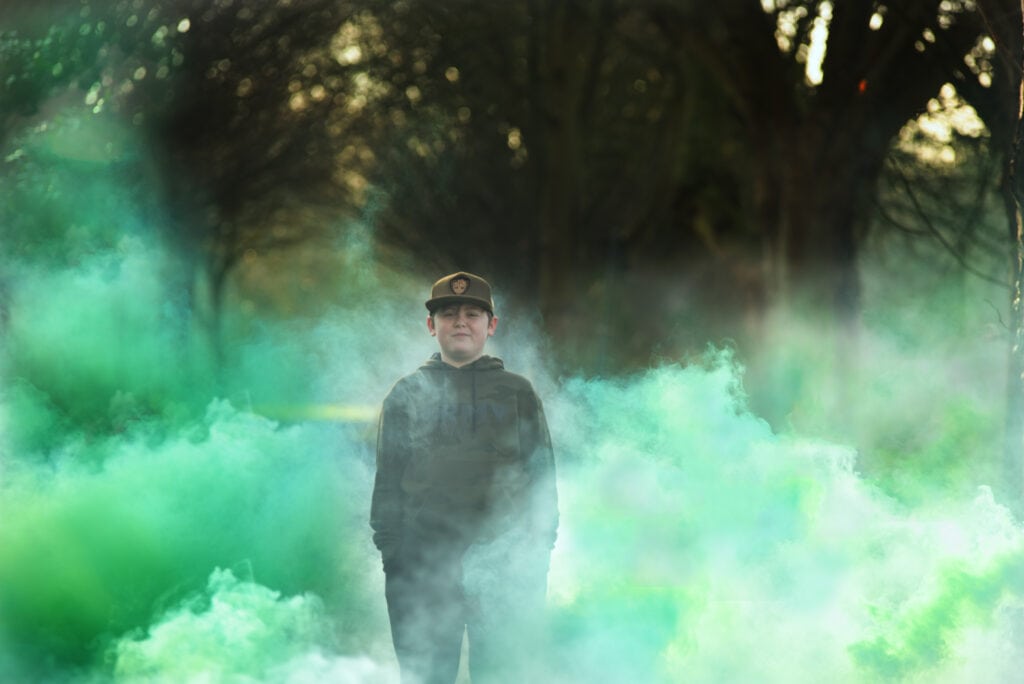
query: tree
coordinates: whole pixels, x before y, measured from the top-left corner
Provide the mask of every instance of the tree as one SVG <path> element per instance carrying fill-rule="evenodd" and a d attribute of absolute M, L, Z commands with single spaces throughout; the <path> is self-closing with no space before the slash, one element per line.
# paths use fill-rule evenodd
<path fill-rule="evenodd" d="M 747 305 L 763 310 L 776 304 L 827 315 L 849 333 L 859 308 L 857 253 L 872 218 L 877 183 L 897 132 L 926 106 L 944 84 L 976 78 L 962 63 L 983 34 L 966 4 L 931 2 L 888 8 L 870 3 L 778 2 L 766 11 L 760 2 L 607 2 L 531 3 L 378 3 L 372 6 L 380 58 L 365 65 L 374 82 L 388 84 L 379 104 L 388 108 L 393 123 L 371 147 L 380 152 L 371 181 L 388 194 L 378 214 L 381 237 L 438 264 L 473 260 L 506 272 L 509 258 L 531 264 L 519 282 L 539 295 L 547 325 L 559 338 L 572 329 L 593 340 L 594 305 L 615 291 L 621 275 L 662 263 L 670 269 L 709 261 L 726 267 L 728 288 L 745 290 Z M 805 64 L 814 33 L 824 50 L 820 80 L 810 81 Z M 619 298 L 613 310 L 635 309 L 637 301 Z"/>
<path fill-rule="evenodd" d="M 995 147 L 1002 150 L 1003 170 L 1001 187 L 1007 216 L 1011 292 L 1010 347 L 1008 368 L 1007 413 L 1004 453 L 1004 483 L 1011 502 L 1019 514 L 1024 508 L 1024 171 L 1021 166 L 1024 155 L 1024 120 L 1022 114 L 1024 91 L 1024 48 L 1022 6 L 1015 0 L 980 0 L 979 5 L 979 18 L 996 45 L 995 57 L 989 66 L 993 73 L 991 88 L 976 88 L 970 96 L 992 131 Z"/>
<path fill-rule="evenodd" d="M 5 5 L 10 22 L 0 53 L 7 79 L 3 85 L 1 134 L 9 135 L 46 113 L 40 109 L 64 89 L 94 113 L 108 112 L 144 132 L 162 175 L 158 188 L 168 215 L 159 222 L 183 265 L 179 280 L 170 287 L 187 293 L 191 310 L 201 315 L 219 356 L 223 351 L 220 341 L 221 316 L 228 277 L 243 258 L 330 236 L 353 203 L 353 188 L 344 172 L 342 155 L 349 144 L 345 104 L 355 97 L 350 68 L 338 57 L 337 30 L 354 10 L 351 5 L 330 0 L 267 3 L 251 1 L 213 3 L 197 0 L 175 3 L 88 0 L 57 4 L 45 12 L 26 2 Z"/>
<path fill-rule="evenodd" d="M 670 228 L 677 203 L 677 188 L 686 171 L 686 145 L 706 138 L 693 123 L 696 79 L 640 4 L 608 1 L 596 3 L 376 3 L 371 8 L 373 31 L 363 29 L 362 66 L 380 88 L 374 101 L 375 115 L 385 122 L 371 145 L 376 158 L 370 182 L 385 194 L 374 217 L 380 241 L 416 255 L 418 264 L 432 271 L 475 263 L 541 306 L 547 328 L 560 341 L 576 335 L 591 339 L 603 322 L 595 313 L 611 308 L 628 314 L 638 308 L 625 302 L 628 288 L 615 287 L 616 276 L 679 244 L 682 232 Z"/>
<path fill-rule="evenodd" d="M 765 243 L 765 284 L 773 300 L 787 306 L 807 304 L 818 313 L 832 313 L 849 322 L 859 309 L 859 287 L 856 270 L 858 247 L 868 227 L 875 185 L 895 135 L 907 121 L 923 111 L 928 100 L 951 78 L 950 57 L 966 54 L 979 35 L 961 16 L 967 9 L 936 1 L 889 7 L 870 2 L 775 2 L 767 13 L 755 2 L 732 2 L 713 7 L 699 3 L 665 3 L 654 9 L 666 31 L 716 76 L 742 123 L 751 166 L 746 179 L 751 217 Z M 802 64 L 815 40 L 824 51 L 819 82 L 811 81 Z"/>

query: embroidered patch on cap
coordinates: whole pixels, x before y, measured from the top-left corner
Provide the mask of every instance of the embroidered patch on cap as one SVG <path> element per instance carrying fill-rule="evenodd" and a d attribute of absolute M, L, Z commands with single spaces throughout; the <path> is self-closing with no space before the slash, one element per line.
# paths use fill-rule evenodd
<path fill-rule="evenodd" d="M 450 289 L 454 294 L 459 295 L 463 294 L 469 287 L 470 282 L 468 278 L 464 277 L 458 277 L 452 279 L 449 284 Z"/>

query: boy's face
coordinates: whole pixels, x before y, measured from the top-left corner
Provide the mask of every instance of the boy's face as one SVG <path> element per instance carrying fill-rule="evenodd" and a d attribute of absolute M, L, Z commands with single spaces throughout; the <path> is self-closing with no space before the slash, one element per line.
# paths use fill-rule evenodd
<path fill-rule="evenodd" d="M 481 356 L 488 337 L 494 334 L 498 321 L 497 317 L 489 316 L 487 311 L 479 306 L 471 304 L 452 304 L 438 308 L 427 320 L 427 328 L 433 336 L 437 337 L 440 348 L 442 359 L 451 365 L 460 366 L 473 362 Z"/>

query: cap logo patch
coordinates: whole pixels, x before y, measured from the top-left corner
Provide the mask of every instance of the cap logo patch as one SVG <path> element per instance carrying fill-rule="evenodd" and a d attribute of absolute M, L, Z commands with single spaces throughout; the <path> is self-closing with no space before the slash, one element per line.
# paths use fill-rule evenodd
<path fill-rule="evenodd" d="M 462 277 L 458 277 L 450 280 L 449 286 L 452 292 L 457 295 L 465 293 L 468 288 L 470 283 L 468 278 Z"/>

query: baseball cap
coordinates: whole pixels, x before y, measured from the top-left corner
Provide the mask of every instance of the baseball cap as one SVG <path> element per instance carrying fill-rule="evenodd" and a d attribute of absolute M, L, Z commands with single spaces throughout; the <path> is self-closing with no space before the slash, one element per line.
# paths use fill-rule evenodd
<path fill-rule="evenodd" d="M 489 311 L 493 314 L 494 308 L 490 284 L 478 275 L 460 271 L 441 278 L 434 283 L 431 292 L 431 297 L 426 302 L 426 308 L 432 313 L 440 307 L 448 304 L 459 303 L 475 304 Z"/>

